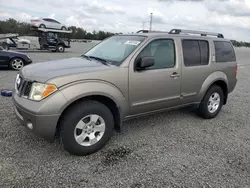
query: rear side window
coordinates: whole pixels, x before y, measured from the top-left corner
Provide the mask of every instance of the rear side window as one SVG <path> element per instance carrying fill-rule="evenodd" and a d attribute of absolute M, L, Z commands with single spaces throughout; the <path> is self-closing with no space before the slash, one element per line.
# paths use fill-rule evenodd
<path fill-rule="evenodd" d="M 209 45 L 207 41 L 201 40 L 188 40 L 186 39 L 182 41 L 182 42 L 184 61 L 185 66 L 192 66 L 207 65 L 209 62 Z"/>
<path fill-rule="evenodd" d="M 220 63 L 221 62 L 229 62 L 236 61 L 235 53 L 232 45 L 230 42 L 222 41 L 224 42 L 220 41 L 214 41 L 215 48 L 215 52 L 216 62 Z"/>

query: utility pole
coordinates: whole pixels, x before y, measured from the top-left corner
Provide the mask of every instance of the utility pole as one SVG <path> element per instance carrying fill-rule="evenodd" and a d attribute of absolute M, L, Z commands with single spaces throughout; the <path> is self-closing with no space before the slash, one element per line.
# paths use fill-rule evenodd
<path fill-rule="evenodd" d="M 152 29 L 152 17 L 153 13 L 150 13 L 150 32 Z"/>

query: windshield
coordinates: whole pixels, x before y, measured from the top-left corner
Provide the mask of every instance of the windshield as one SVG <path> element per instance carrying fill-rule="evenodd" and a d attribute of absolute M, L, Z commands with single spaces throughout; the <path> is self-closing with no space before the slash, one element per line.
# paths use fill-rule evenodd
<path fill-rule="evenodd" d="M 84 54 L 86 56 L 90 56 L 99 58 L 105 60 L 110 63 L 116 65 L 120 65 L 137 47 L 146 37 L 144 36 L 114 36 L 105 40 L 94 47 Z"/>

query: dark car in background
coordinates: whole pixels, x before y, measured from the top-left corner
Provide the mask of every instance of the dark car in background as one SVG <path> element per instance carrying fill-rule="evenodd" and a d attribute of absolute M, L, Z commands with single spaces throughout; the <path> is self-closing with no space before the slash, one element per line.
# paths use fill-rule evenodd
<path fill-rule="evenodd" d="M 4 50 L 1 46 L 0 48 L 0 67 L 8 67 L 14 70 L 19 70 L 23 68 L 25 66 L 31 63 L 32 63 L 32 59 L 27 55 L 23 53 L 14 51 L 6 50 Z"/>

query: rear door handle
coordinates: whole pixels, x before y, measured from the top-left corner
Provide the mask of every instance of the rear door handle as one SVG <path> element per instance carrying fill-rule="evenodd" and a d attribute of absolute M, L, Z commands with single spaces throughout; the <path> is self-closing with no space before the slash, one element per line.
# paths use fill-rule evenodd
<path fill-rule="evenodd" d="M 172 73 L 170 76 L 171 78 L 175 78 L 180 77 L 180 76 L 181 75 L 176 72 Z"/>

